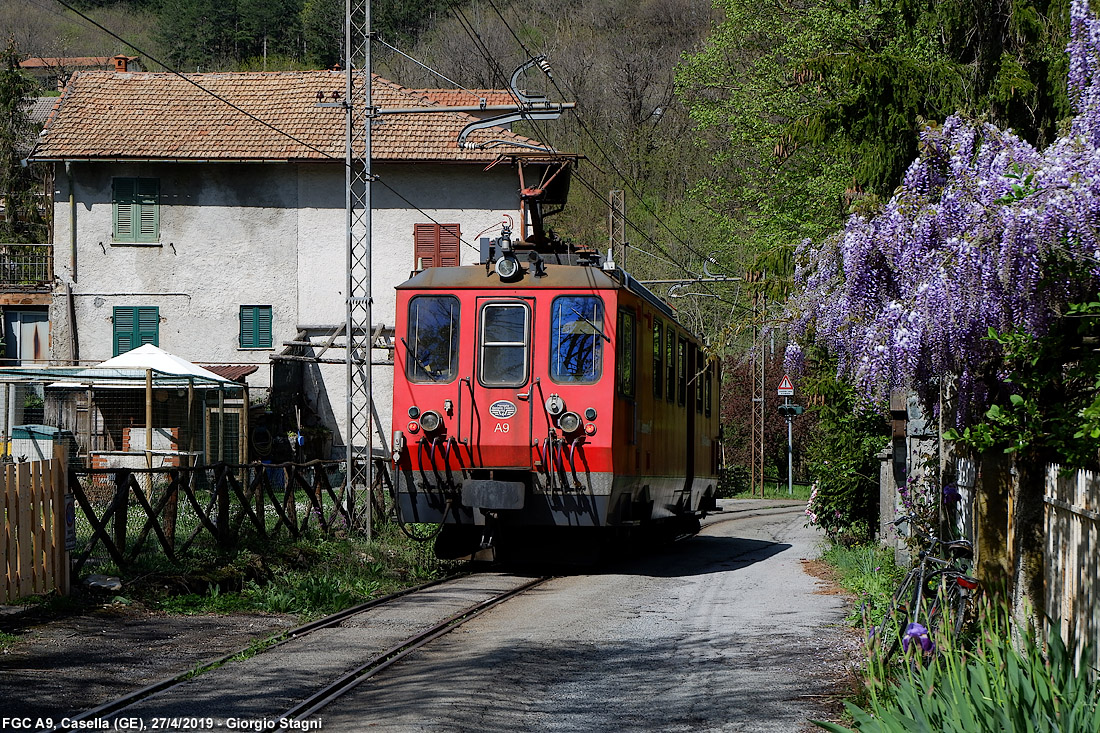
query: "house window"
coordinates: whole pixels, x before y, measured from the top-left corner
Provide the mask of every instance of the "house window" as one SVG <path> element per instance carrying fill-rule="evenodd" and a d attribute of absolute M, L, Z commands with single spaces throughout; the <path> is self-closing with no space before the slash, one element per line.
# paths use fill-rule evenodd
<path fill-rule="evenodd" d="M 272 305 L 248 305 L 240 307 L 240 329 L 239 344 L 241 349 L 264 349 L 271 348 L 273 344 L 272 333 Z"/>
<path fill-rule="evenodd" d="M 154 243 L 159 241 L 159 179 L 149 178 L 114 178 L 112 196 L 114 215 L 113 241 L 123 243 Z"/>
<path fill-rule="evenodd" d="M 423 269 L 433 267 L 451 267 L 459 265 L 460 228 L 458 224 L 438 224 L 434 223 L 424 224 L 414 224 L 414 245 L 415 269 Z"/>
<path fill-rule="evenodd" d="M 551 355 L 550 376 L 555 382 L 568 383 L 593 383 L 599 380 L 602 372 L 603 341 L 606 337 L 603 332 L 603 301 L 596 296 L 580 295 L 560 296 L 553 301 L 551 320 Z"/>
<path fill-rule="evenodd" d="M 627 397 L 633 397 L 635 386 L 635 319 L 634 314 L 628 311 L 620 311 L 618 327 L 618 387 L 621 394 Z"/>
<path fill-rule="evenodd" d="M 159 345 L 159 308 L 154 306 L 125 306 L 113 308 L 113 355 L 117 356 L 145 344 Z"/>

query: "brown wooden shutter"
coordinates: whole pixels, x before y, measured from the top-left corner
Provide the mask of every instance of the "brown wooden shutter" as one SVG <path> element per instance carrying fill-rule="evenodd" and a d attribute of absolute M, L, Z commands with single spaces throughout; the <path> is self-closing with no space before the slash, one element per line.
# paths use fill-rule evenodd
<path fill-rule="evenodd" d="M 459 265 L 460 228 L 458 224 L 416 223 L 414 227 L 414 268 L 425 268 Z"/>

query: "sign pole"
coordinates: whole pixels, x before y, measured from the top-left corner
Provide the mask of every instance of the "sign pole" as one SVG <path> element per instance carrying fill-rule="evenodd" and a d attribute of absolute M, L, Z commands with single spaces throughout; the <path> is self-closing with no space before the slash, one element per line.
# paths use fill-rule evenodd
<path fill-rule="evenodd" d="M 777 391 L 778 395 L 784 397 L 784 401 L 783 405 L 780 409 L 780 413 L 784 415 L 787 421 L 788 433 L 788 494 L 793 496 L 793 435 L 792 430 L 793 416 L 793 409 L 790 400 L 794 393 L 794 387 L 788 375 L 784 375 L 780 383 Z"/>
<path fill-rule="evenodd" d="M 788 430 L 788 494 L 793 496 L 793 443 L 792 434 L 793 415 L 788 411 L 786 418 Z M 785 404 L 790 405 L 790 397 L 785 397 Z"/>

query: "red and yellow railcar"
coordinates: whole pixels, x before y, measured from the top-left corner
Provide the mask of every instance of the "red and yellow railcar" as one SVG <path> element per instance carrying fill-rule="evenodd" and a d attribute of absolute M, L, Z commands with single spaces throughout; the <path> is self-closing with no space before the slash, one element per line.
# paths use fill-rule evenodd
<path fill-rule="evenodd" d="M 676 531 L 698 529 L 698 519 L 714 505 L 718 457 L 717 362 L 708 358 L 698 340 L 678 323 L 672 310 L 620 269 L 607 266 L 595 255 L 531 255 L 525 267 L 504 240 L 486 265 L 426 269 L 398 287 L 393 417 L 396 502 L 402 521 L 444 524 L 436 550 L 445 555 L 464 555 L 488 545 L 574 530 L 619 537 L 627 530 L 666 528 Z"/>

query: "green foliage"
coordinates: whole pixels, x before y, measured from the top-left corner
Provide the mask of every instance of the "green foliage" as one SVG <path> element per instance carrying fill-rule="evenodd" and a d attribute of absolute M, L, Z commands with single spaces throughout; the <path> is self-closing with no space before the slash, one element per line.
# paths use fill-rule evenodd
<path fill-rule="evenodd" d="M 852 625 L 862 624 L 867 627 L 879 624 L 890 603 L 894 591 L 903 575 L 903 570 L 896 565 L 892 551 L 877 544 L 862 544 L 848 547 L 833 543 L 823 554 L 823 559 L 838 571 L 838 584 L 856 595 L 858 603 L 847 618 Z"/>
<path fill-rule="evenodd" d="M 812 523 L 821 527 L 830 539 L 846 544 L 862 542 L 870 537 L 876 520 L 878 504 L 879 460 L 876 455 L 887 443 L 887 425 L 884 414 L 868 406 L 860 406 L 853 387 L 837 380 L 834 369 L 826 362 L 820 362 L 801 382 L 808 394 L 819 398 L 820 406 L 810 408 L 817 415 L 818 425 L 806 450 L 809 472 L 816 486 L 806 509 Z"/>
<path fill-rule="evenodd" d="M 998 395 L 982 421 L 963 430 L 952 429 L 945 433 L 945 439 L 955 441 L 959 447 L 974 454 L 995 448 L 1011 453 L 1045 456 L 1070 468 L 1091 468 L 1096 466 L 1100 442 L 1100 354 L 1094 347 L 1100 340 L 1100 302 L 1071 304 L 1064 315 L 1056 320 L 1047 334 L 1037 337 L 1017 331 L 1000 334 L 990 329 L 988 338 L 997 342 L 1003 349 L 1005 365 L 1013 392 Z"/>
<path fill-rule="evenodd" d="M 700 51 L 686 58 L 677 76 L 678 89 L 712 154 L 716 175 L 700 180 L 692 195 L 728 221 L 728 238 L 758 261 L 773 259 L 771 272 L 784 275 L 785 253 L 804 237 L 818 240 L 840 228 L 848 211 L 873 210 L 890 196 L 917 153 L 918 131 L 927 120 L 941 120 L 958 111 L 984 117 L 1040 145 L 1055 138 L 1058 121 L 1070 114 L 1065 87 L 1068 5 L 1065 0 L 1009 0 L 990 4 L 986 0 L 834 2 L 760 3 L 749 0 L 717 0 L 725 15 Z"/>
<path fill-rule="evenodd" d="M 45 242 L 48 235 L 46 223 L 39 208 L 39 198 L 45 191 L 40 179 L 41 171 L 38 167 L 24 167 L 21 162 L 29 153 L 38 129 L 28 116 L 27 109 L 36 85 L 19 69 L 20 55 L 15 45 L 14 37 L 10 37 L 0 56 L 0 199 L 3 203 L 3 217 L 0 221 L 0 242 Z"/>
<path fill-rule="evenodd" d="M 905 665 L 895 684 L 873 679 L 870 702 L 865 708 L 847 702 L 848 711 L 860 733 L 925 732 L 947 733 L 1091 733 L 1100 729 L 1100 691 L 1091 672 L 1083 662 L 1075 665 L 1073 653 L 1067 650 L 1056 630 L 1056 623 L 1046 645 L 1046 655 L 1032 633 L 1021 634 L 1022 651 L 1015 649 L 1004 609 L 994 613 L 986 609 L 973 648 L 966 649 L 948 639 L 940 653 L 923 665 Z M 853 730 L 831 722 L 813 721 L 819 726 L 834 733 L 849 733 Z"/>

